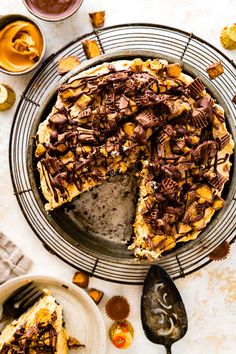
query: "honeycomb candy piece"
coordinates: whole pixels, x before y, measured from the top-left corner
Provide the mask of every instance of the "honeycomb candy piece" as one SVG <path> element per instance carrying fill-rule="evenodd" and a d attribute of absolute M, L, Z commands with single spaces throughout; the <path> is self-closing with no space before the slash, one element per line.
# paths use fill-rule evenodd
<path fill-rule="evenodd" d="M 35 149 L 35 154 L 36 158 L 38 158 L 43 155 L 46 151 L 46 147 L 45 149 L 44 145 L 40 144 L 38 144 L 36 150 Z"/>
<path fill-rule="evenodd" d="M 85 94 L 82 94 L 78 100 L 76 101 L 76 105 L 77 104 L 79 108 L 83 110 L 87 108 L 88 105 L 91 101 L 92 100 L 91 97 Z"/>
<path fill-rule="evenodd" d="M 75 273 L 72 280 L 73 284 L 80 286 L 78 287 L 86 288 L 88 287 L 89 279 L 89 275 L 86 273 L 82 271 L 79 271 Z"/>
<path fill-rule="evenodd" d="M 195 230 L 202 230 L 206 225 L 206 223 L 203 217 L 201 220 L 200 218 L 200 220 L 193 223 L 193 226 Z"/>
<path fill-rule="evenodd" d="M 182 70 L 182 69 L 178 63 L 173 63 L 175 64 L 170 64 L 166 66 L 166 69 L 168 76 L 175 78 L 176 78 L 181 74 Z"/>
<path fill-rule="evenodd" d="M 88 294 L 97 305 L 99 304 L 102 299 L 102 298 L 104 294 L 104 292 L 96 289 L 94 288 L 90 288 L 92 289 L 89 289 L 87 293 L 88 293 Z"/>
<path fill-rule="evenodd" d="M 192 230 L 191 226 L 182 222 L 179 222 L 178 225 L 178 233 L 180 234 L 184 234 L 190 232 Z"/>
<path fill-rule="evenodd" d="M 207 72 L 209 77 L 211 80 L 214 79 L 219 76 L 224 72 L 224 69 L 222 64 L 219 60 L 218 62 L 216 62 L 212 64 L 208 67 L 206 69 Z"/>
<path fill-rule="evenodd" d="M 51 314 L 49 310 L 46 308 L 40 308 L 42 309 L 38 310 L 35 316 L 35 318 L 36 322 L 41 323 L 39 324 L 45 325 L 50 322 L 51 318 Z"/>
<path fill-rule="evenodd" d="M 126 122 L 123 127 L 124 131 L 129 137 L 133 137 L 134 135 L 134 124 L 130 122 Z"/>
<path fill-rule="evenodd" d="M 142 71 L 144 64 L 144 62 L 139 58 L 135 58 L 137 59 L 134 59 L 130 66 L 131 70 L 135 72 L 136 71 Z"/>
<path fill-rule="evenodd" d="M 156 73 L 160 71 L 162 69 L 163 65 L 158 59 L 155 59 L 151 61 L 150 64 L 150 69 L 156 72 Z"/>
<path fill-rule="evenodd" d="M 210 186 L 206 185 L 204 185 L 200 186 L 197 190 L 196 188 L 196 194 L 197 192 L 198 196 L 208 201 L 212 201 L 213 194 L 212 189 Z"/>
<path fill-rule="evenodd" d="M 213 204 L 212 206 L 214 210 L 218 210 L 222 208 L 224 206 L 225 202 L 221 197 L 217 196 L 214 200 Z"/>
<path fill-rule="evenodd" d="M 103 27 L 105 20 L 105 11 L 100 11 L 96 12 L 90 13 L 89 14 L 91 21 L 93 27 L 95 28 L 99 28 Z"/>
<path fill-rule="evenodd" d="M 58 67 L 58 73 L 59 75 L 63 75 L 67 73 L 76 67 L 80 64 L 80 59 L 76 56 L 70 56 L 63 58 L 59 60 Z"/>
<path fill-rule="evenodd" d="M 82 44 L 84 52 L 88 60 L 89 59 L 90 59 L 98 56 L 102 54 L 101 50 L 96 40 L 90 40 L 86 39 L 82 41 Z"/>

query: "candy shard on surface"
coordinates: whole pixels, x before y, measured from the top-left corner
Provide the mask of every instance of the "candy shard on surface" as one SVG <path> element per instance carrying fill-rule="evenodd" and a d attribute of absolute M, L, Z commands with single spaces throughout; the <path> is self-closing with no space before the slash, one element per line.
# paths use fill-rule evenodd
<path fill-rule="evenodd" d="M 94 288 L 92 288 L 88 290 L 88 295 L 92 298 L 94 302 L 98 305 L 102 299 L 103 298 L 104 292 L 96 289 Z"/>
<path fill-rule="evenodd" d="M 90 40 L 86 39 L 82 41 L 82 44 L 84 52 L 88 60 L 89 59 L 90 59 L 98 56 L 102 54 L 101 50 L 96 40 Z"/>
<path fill-rule="evenodd" d="M 88 287 L 89 279 L 89 275 L 86 273 L 82 271 L 79 271 L 75 273 L 72 280 L 73 284 L 80 286 L 78 287 L 86 288 Z"/>
<path fill-rule="evenodd" d="M 213 79 L 221 75 L 224 71 L 224 69 L 222 64 L 219 60 L 218 62 L 216 62 L 212 64 L 208 67 L 206 68 L 208 75 L 210 79 Z"/>
<path fill-rule="evenodd" d="M 105 20 L 105 11 L 99 11 L 97 12 L 89 13 L 90 18 L 93 26 L 95 28 L 99 28 L 103 27 Z"/>
<path fill-rule="evenodd" d="M 76 56 L 67 56 L 69 57 L 62 58 L 59 60 L 58 65 L 58 73 L 59 75 L 63 75 L 67 73 L 76 67 L 80 64 L 80 59 Z"/>
<path fill-rule="evenodd" d="M 168 64 L 166 67 L 167 74 L 171 77 L 177 78 L 180 74 L 181 74 L 182 70 L 181 66 L 177 63 L 172 63 L 174 64 Z"/>

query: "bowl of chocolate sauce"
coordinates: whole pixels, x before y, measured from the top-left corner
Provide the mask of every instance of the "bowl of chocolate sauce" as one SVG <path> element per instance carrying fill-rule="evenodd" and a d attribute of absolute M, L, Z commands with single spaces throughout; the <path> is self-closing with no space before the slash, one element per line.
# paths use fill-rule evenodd
<path fill-rule="evenodd" d="M 22 0 L 27 9 L 34 15 L 43 20 L 48 21 L 60 21 L 65 19 L 73 15 L 80 7 L 83 1 L 84 0 Z"/>

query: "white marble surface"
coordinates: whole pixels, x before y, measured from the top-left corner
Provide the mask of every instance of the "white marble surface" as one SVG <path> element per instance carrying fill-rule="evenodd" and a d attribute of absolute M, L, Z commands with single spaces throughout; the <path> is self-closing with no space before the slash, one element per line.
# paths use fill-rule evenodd
<path fill-rule="evenodd" d="M 221 28 L 228 24 L 235 22 L 235 0 L 216 1 L 212 0 L 145 0 L 84 0 L 82 7 L 75 15 L 66 21 L 54 24 L 40 21 L 46 35 L 47 43 L 47 55 L 57 50 L 72 39 L 90 31 L 91 26 L 87 15 L 89 11 L 102 9 L 106 10 L 106 25 L 136 22 L 150 22 L 173 26 L 194 33 L 218 47 L 232 59 L 236 60 L 236 51 L 226 51 L 222 49 L 219 40 L 219 35 Z M 226 261 L 212 263 L 203 269 L 184 279 L 177 280 L 176 283 L 185 302 L 189 320 L 189 328 L 185 338 L 173 345 L 173 354 L 235 354 L 236 326 L 236 243 L 231 248 L 231 255 Z M 8 149 L 10 129 L 16 105 L 11 110 L 0 114 L 0 229 L 12 239 L 29 256 L 35 261 L 30 273 L 54 275 L 70 281 L 75 270 L 47 252 L 28 225 L 18 205 L 12 189 L 8 161 Z M 99 306 L 103 314 L 105 302 L 108 297 L 118 294 L 126 296 L 131 304 L 130 320 L 135 328 L 135 337 L 132 347 L 126 350 L 126 354 L 165 353 L 164 348 L 153 344 L 146 339 L 142 330 L 139 314 L 141 287 L 120 285 L 105 282 L 94 278 L 90 280 L 90 285 L 104 290 L 105 296 Z M 9 83 L 15 88 L 18 99 L 29 80 L 32 74 L 20 77 L 13 77 L 0 74 L 0 83 Z M 10 13 L 24 13 L 28 14 L 20 0 L 1 0 L 1 10 L 0 15 Z M 112 346 L 108 339 L 108 349 L 106 354 L 118 353 L 118 349 Z M 107 329 L 111 323 L 104 314 Z"/>

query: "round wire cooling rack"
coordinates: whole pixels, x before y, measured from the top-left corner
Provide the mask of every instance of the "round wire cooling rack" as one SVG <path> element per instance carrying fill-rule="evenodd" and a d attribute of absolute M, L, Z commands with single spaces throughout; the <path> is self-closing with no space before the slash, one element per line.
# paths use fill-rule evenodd
<path fill-rule="evenodd" d="M 110 53 L 125 50 L 146 50 L 153 51 L 162 56 L 169 56 L 179 61 L 186 67 L 190 64 L 203 79 L 204 83 L 214 87 L 214 91 L 218 93 L 224 102 L 224 107 L 227 117 L 230 117 L 232 123 L 236 128 L 236 105 L 231 101 L 235 93 L 236 71 L 235 64 L 217 49 L 208 43 L 192 34 L 170 27 L 151 24 L 126 24 L 106 28 L 92 32 L 76 39 L 54 54 L 46 60 L 27 86 L 17 107 L 10 138 L 10 146 L 9 155 L 11 176 L 15 194 L 24 215 L 32 228 L 48 251 L 58 256 L 77 269 L 83 269 L 91 275 L 114 282 L 130 284 L 142 284 L 145 276 L 150 265 L 146 263 L 120 263 L 104 260 L 87 254 L 61 236 L 50 224 L 44 216 L 34 196 L 31 186 L 27 169 L 27 151 L 30 134 L 35 115 L 43 104 L 44 98 L 50 87 L 58 85 L 60 78 L 57 72 L 57 64 L 59 59 L 70 55 L 77 55 L 82 62 L 87 61 L 80 41 L 85 38 L 97 40 L 103 53 Z M 219 220 L 198 242 L 193 243 L 192 247 L 184 248 L 178 252 L 162 258 L 158 261 L 159 265 L 164 267 L 174 279 L 185 276 L 201 268 L 211 261 L 208 255 L 219 245 L 226 240 L 230 243 L 234 242 L 236 238 L 236 193 L 234 189 L 231 193 L 231 198 L 225 211 L 223 220 Z M 205 68 L 216 61 L 222 61 L 224 69 L 224 74 L 210 82 Z"/>

